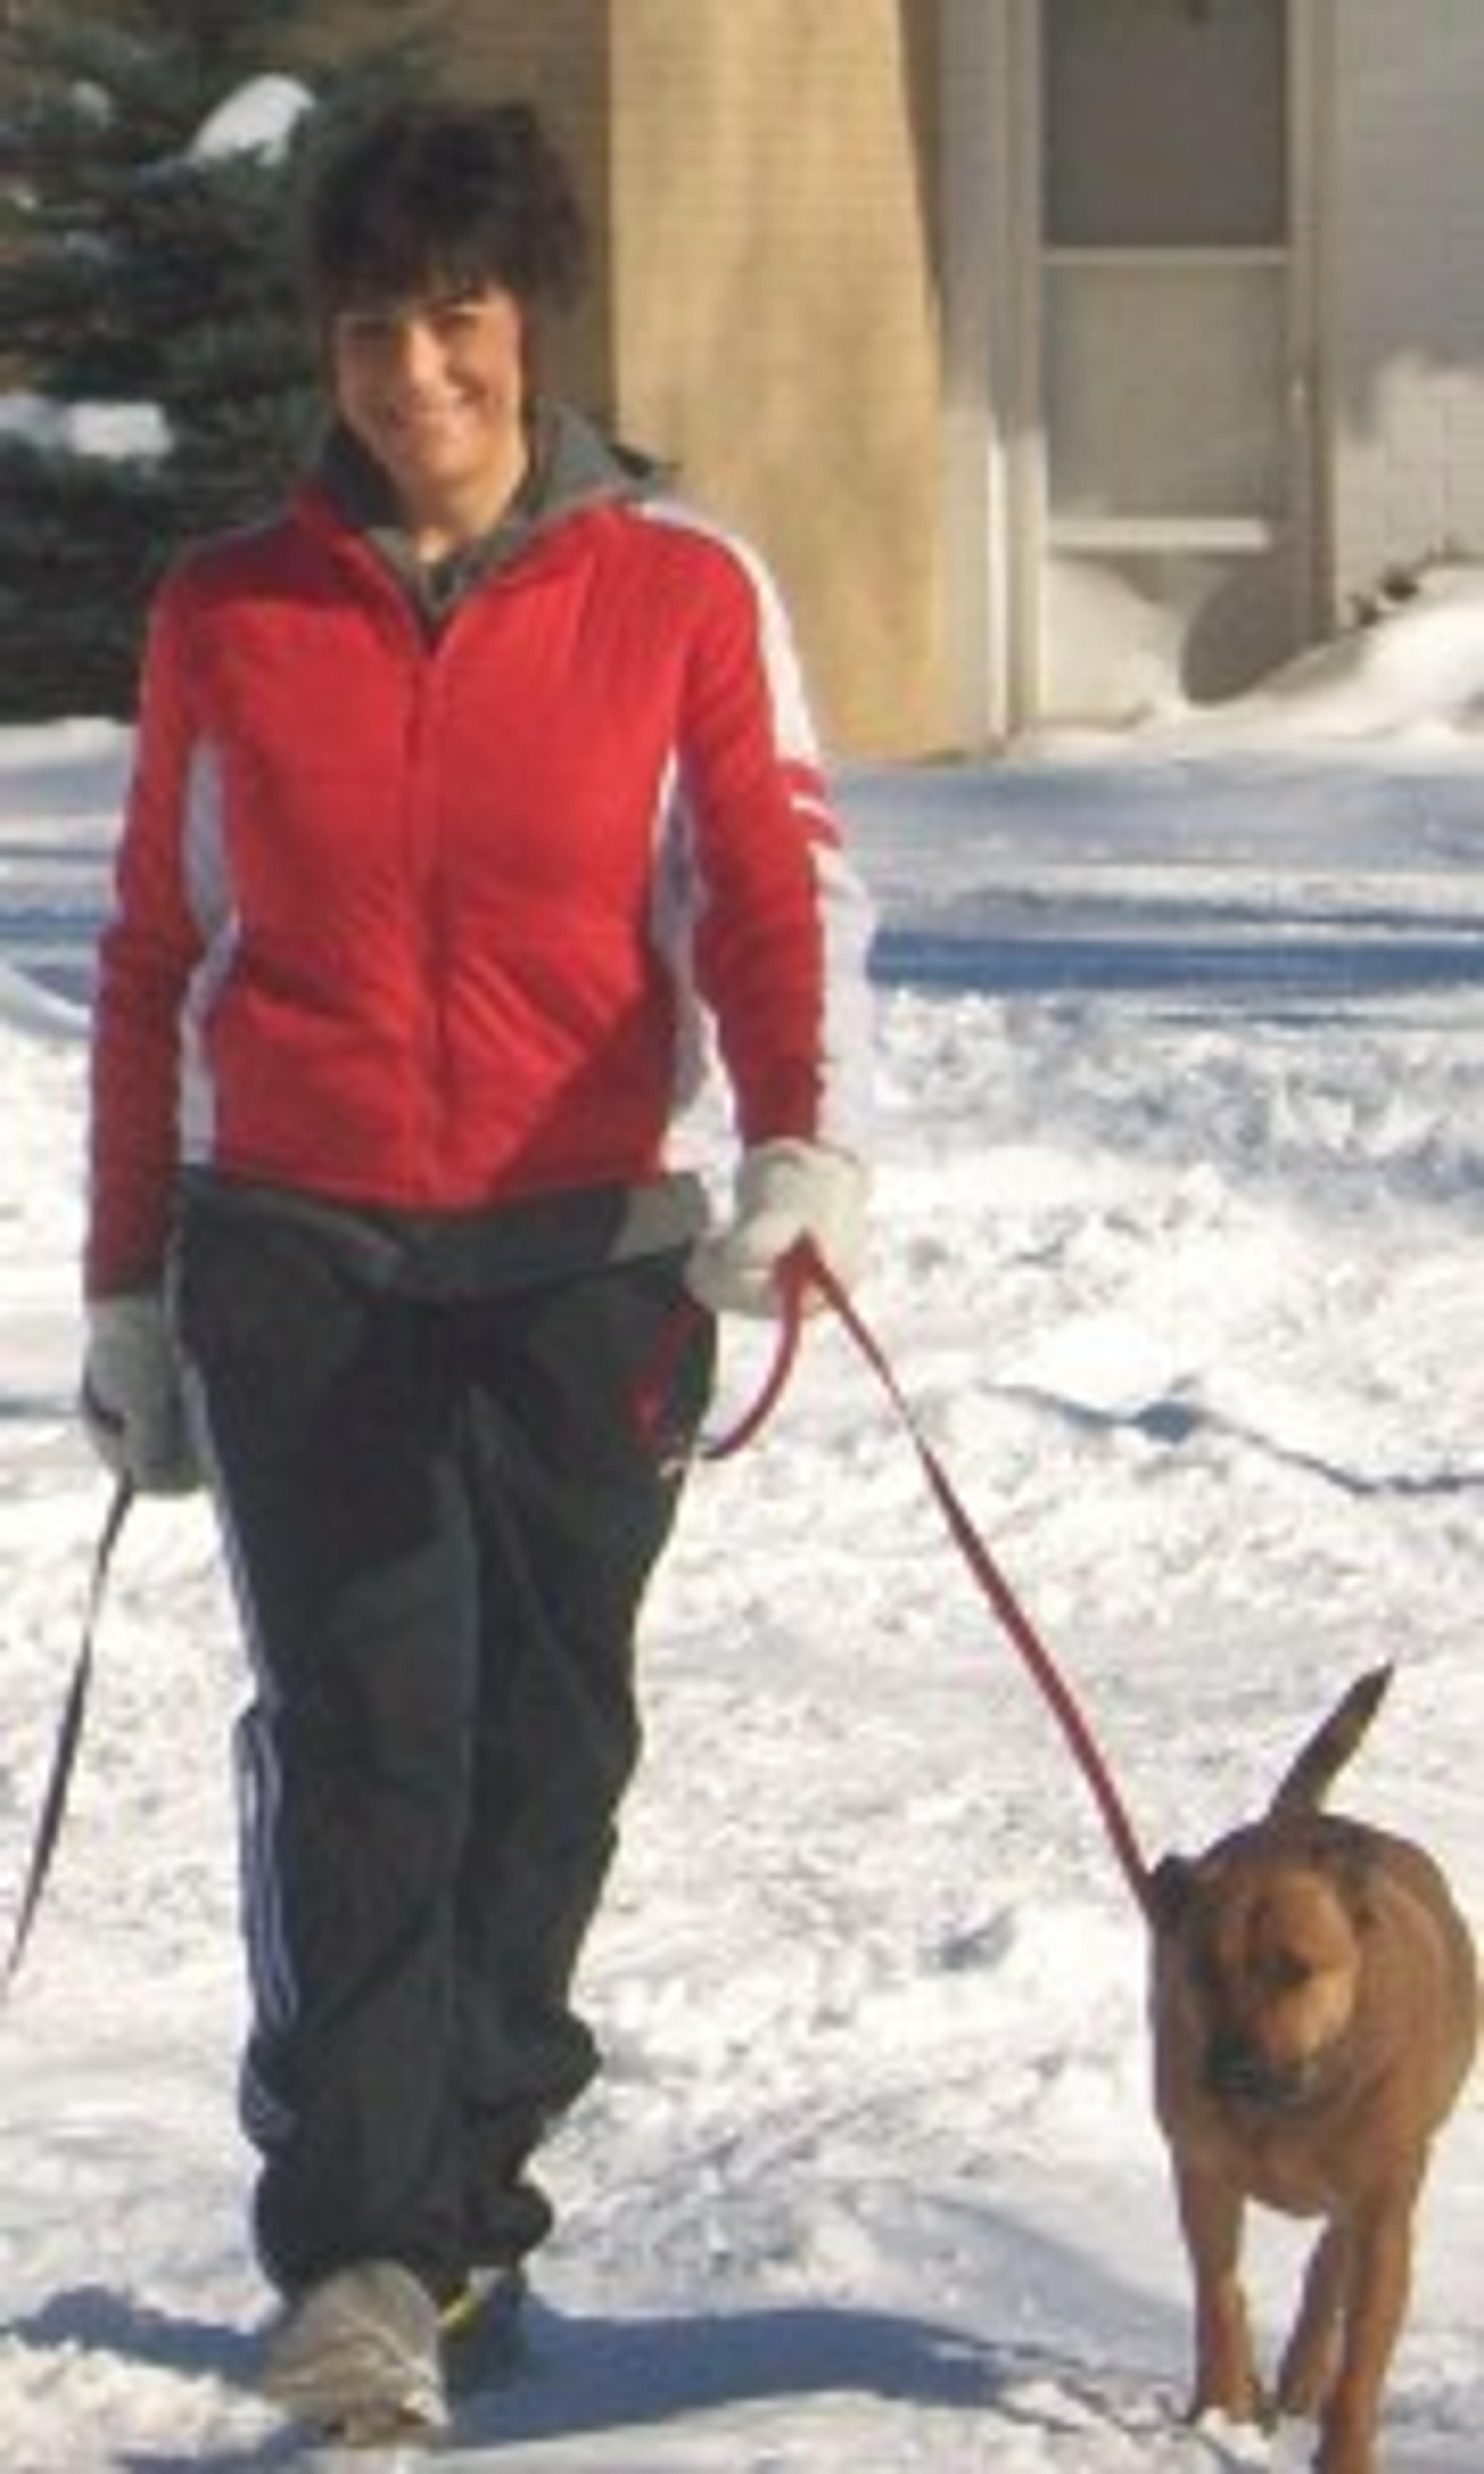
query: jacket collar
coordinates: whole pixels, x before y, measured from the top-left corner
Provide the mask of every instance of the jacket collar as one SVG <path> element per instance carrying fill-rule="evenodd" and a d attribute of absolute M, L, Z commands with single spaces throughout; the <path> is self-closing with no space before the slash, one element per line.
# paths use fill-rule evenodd
<path fill-rule="evenodd" d="M 653 495 L 664 483 L 664 472 L 653 459 L 604 437 L 580 412 L 565 403 L 542 400 L 535 410 L 531 468 L 515 500 L 490 531 L 431 567 L 419 560 L 399 520 L 386 476 L 350 433 L 339 424 L 328 431 L 310 485 L 311 497 L 326 501 L 343 523 L 366 539 L 403 586 L 430 626 L 438 627 L 474 586 L 507 567 L 569 516 L 602 504 L 632 501 Z"/>

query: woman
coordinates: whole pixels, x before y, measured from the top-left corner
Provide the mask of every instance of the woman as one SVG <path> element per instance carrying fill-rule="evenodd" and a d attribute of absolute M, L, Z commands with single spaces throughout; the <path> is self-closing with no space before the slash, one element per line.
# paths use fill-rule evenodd
<path fill-rule="evenodd" d="M 132 780 L 96 1012 L 85 1416 L 106 1461 L 148 1491 L 210 1479 L 238 1589 L 256 1688 L 239 1733 L 251 2004 L 243 2118 L 260 2152 L 254 2236 L 282 2305 L 267 2342 L 266 2386 L 307 2423 L 362 2438 L 443 2419 L 443 2329 L 491 2279 L 509 2287 L 551 2220 L 529 2160 L 597 2064 L 570 1991 L 637 1748 L 632 1640 L 642 1589 L 675 1515 L 678 1476 L 638 1429 L 634 1401 L 688 1294 L 711 1309 L 771 1312 L 777 1263 L 802 1235 L 849 1281 L 863 1249 L 867 907 L 839 849 L 780 606 L 756 559 L 663 496 L 651 470 L 539 392 L 540 319 L 577 288 L 583 233 L 565 171 L 525 106 L 392 110 L 325 162 L 306 214 L 306 270 L 333 416 L 321 464 L 281 515 L 187 554 L 165 582 L 151 621 Z M 708 1235 L 700 1186 L 666 1164 L 666 1129 L 690 1079 L 698 996 L 713 1020 L 742 1146 L 731 1223 Z M 709 1395 L 714 1325 L 700 1312 L 671 1383 L 680 1431 L 694 1430 Z"/>

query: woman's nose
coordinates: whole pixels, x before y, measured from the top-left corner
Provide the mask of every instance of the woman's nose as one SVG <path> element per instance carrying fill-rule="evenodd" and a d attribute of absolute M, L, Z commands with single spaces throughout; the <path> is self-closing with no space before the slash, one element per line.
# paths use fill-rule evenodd
<path fill-rule="evenodd" d="M 411 317 L 398 322 L 395 341 L 395 356 L 398 376 L 404 382 L 415 386 L 432 381 L 442 372 L 443 354 L 437 333 L 430 322 L 420 318 Z"/>

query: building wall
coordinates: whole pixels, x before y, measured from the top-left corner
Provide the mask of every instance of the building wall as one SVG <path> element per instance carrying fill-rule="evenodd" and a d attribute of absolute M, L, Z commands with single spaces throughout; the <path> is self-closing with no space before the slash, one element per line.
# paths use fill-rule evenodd
<path fill-rule="evenodd" d="M 754 540 L 778 573 L 797 621 L 826 738 L 853 753 L 895 754 L 943 745 L 945 720 L 939 361 L 918 116 L 923 63 L 907 50 L 903 19 L 930 25 L 932 12 L 875 0 L 615 0 L 611 20 L 611 272 L 617 411 L 628 433 L 679 464 L 682 486 Z"/>
<path fill-rule="evenodd" d="M 1333 11 L 1334 95 L 1328 319 L 1332 390 L 1332 558 L 1337 605 L 1373 584 L 1383 568 L 1450 546 L 1484 559 L 1484 163 L 1479 141 L 1480 104 L 1484 101 L 1484 7 L 1472 0 L 1346 0 Z"/>

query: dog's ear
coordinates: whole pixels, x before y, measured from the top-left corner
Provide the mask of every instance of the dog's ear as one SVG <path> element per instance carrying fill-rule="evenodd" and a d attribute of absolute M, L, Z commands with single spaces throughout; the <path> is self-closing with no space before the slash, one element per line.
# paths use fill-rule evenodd
<path fill-rule="evenodd" d="M 1147 1910 L 1152 1929 L 1157 1933 L 1168 1933 L 1177 1928 L 1188 1905 L 1195 1880 L 1195 1867 L 1191 1860 L 1171 1853 L 1162 1857 L 1147 1876 Z"/>

